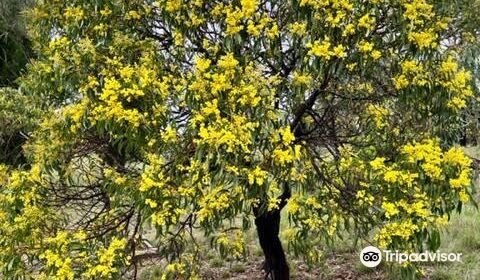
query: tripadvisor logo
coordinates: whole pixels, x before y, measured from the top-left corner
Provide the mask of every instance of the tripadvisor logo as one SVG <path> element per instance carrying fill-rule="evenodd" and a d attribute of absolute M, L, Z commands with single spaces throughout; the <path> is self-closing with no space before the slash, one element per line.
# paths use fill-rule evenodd
<path fill-rule="evenodd" d="M 377 248 L 373 246 L 368 246 L 363 249 L 360 254 L 360 260 L 363 265 L 367 267 L 371 268 L 375 267 L 379 265 L 382 259 L 382 255 L 381 251 Z"/>
<path fill-rule="evenodd" d="M 446 253 L 438 251 L 432 252 L 427 251 L 422 253 L 405 253 L 397 251 L 393 252 L 389 250 L 384 250 L 383 253 L 385 261 L 390 262 L 397 262 L 401 264 L 408 261 L 409 262 L 461 262 L 462 253 Z M 360 253 L 360 261 L 364 266 L 372 268 L 378 266 L 382 260 L 382 252 L 376 247 L 372 246 L 368 246 L 363 249 Z"/>

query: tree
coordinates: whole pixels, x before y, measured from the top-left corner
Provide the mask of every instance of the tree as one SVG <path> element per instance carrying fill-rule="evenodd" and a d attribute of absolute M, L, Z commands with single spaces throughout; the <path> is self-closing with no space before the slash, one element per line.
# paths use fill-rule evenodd
<path fill-rule="evenodd" d="M 0 3 L 0 86 L 10 86 L 14 85 L 16 79 L 24 68 L 29 58 L 33 55 L 30 43 L 27 37 L 24 23 L 25 21 L 21 15 L 21 10 L 30 5 L 32 1 L 26 0 L 19 1 L 5 0 L 1 0 Z"/>
<path fill-rule="evenodd" d="M 243 232 L 250 227 L 252 214 L 265 256 L 265 272 L 273 279 L 289 279 L 288 265 L 279 237 L 280 212 L 286 205 L 292 227 L 284 234 L 295 253 L 304 255 L 310 262 L 321 259 L 321 245 L 348 230 L 382 248 L 416 251 L 439 248 L 439 227 L 448 222 L 449 214 L 471 198 L 471 161 L 454 145 L 459 131 L 460 113 L 474 94 L 470 73 L 457 63 L 460 48 L 476 42 L 478 24 L 465 19 L 478 1 L 293 0 L 289 1 L 186 1 L 42 0 L 30 11 L 32 39 L 38 56 L 21 80 L 21 90 L 42 99 L 48 108 L 25 148 L 31 167 L 22 169 L 3 166 L 0 173 L 0 263 L 4 278 L 97 279 L 119 278 L 147 258 L 166 259 L 164 279 L 198 278 L 199 245 L 195 241 L 194 231 L 203 231 L 220 253 L 238 257 L 244 256 Z M 142 251 L 143 237 L 150 225 L 156 232 L 156 251 Z M 410 277 L 416 272 L 411 265 Z"/>
<path fill-rule="evenodd" d="M 22 147 L 28 139 L 35 126 L 39 118 L 41 109 L 40 103 L 37 97 L 27 96 L 20 91 L 15 90 L 11 88 L 0 88 L 0 164 L 5 164 L 14 167 L 22 166 L 24 167 L 28 165 L 27 159 Z M 16 86 L 16 80 L 25 69 L 28 59 L 33 55 L 30 42 L 27 38 L 24 19 L 21 15 L 22 9 L 32 4 L 31 1 L 23 1 L 1 0 L 0 3 L 0 87 Z"/>
<path fill-rule="evenodd" d="M 25 95 L 18 91 L 10 88 L 0 88 L 0 164 L 7 165 L 11 167 L 25 167 L 28 163 L 27 156 L 23 150 L 23 146 L 30 137 L 32 133 L 38 125 L 38 120 L 42 115 L 41 102 L 35 97 Z"/>

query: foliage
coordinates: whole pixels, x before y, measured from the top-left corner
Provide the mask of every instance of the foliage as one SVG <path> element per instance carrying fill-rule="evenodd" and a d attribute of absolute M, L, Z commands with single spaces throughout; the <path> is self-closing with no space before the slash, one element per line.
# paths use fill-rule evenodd
<path fill-rule="evenodd" d="M 33 55 L 30 42 L 27 37 L 25 29 L 25 22 L 21 14 L 21 10 L 31 4 L 31 0 L 1 0 L 0 3 L 0 86 L 11 86 L 15 84 L 15 79 L 18 77 L 28 61 L 28 58 Z"/>
<path fill-rule="evenodd" d="M 50 279 L 118 279 L 130 265 L 136 267 L 143 259 L 153 257 L 167 259 L 163 279 L 197 278 L 196 260 L 201 248 L 187 251 L 186 244 L 195 244 L 194 228 L 202 230 L 221 253 L 242 257 L 245 253 L 242 231 L 250 226 L 252 208 L 268 211 L 281 207 L 281 196 L 293 193 L 287 207 L 292 226 L 286 234 L 294 251 L 313 261 L 320 258 L 317 242 L 325 242 L 348 229 L 382 247 L 401 250 L 437 249 L 439 245 L 438 228 L 447 222 L 450 213 L 471 197 L 470 160 L 458 149 L 451 147 L 458 132 L 459 115 L 474 94 L 471 74 L 458 64 L 458 49 L 473 43 L 478 36 L 477 24 L 467 21 L 464 13 L 475 1 L 378 0 L 206 1 L 184 1 L 44 0 L 30 10 L 32 39 L 39 57 L 28 66 L 28 73 L 21 80 L 21 88 L 53 108 L 43 116 L 27 146 L 31 165 L 27 170 L 2 166 L 0 202 L 0 265 L 4 277 L 11 279 L 31 278 Z M 143 237 L 150 225 L 155 229 L 158 249 L 154 254 L 142 252 Z"/>
<path fill-rule="evenodd" d="M 0 164 L 14 166 L 18 166 L 23 164 L 27 164 L 27 159 L 22 147 L 28 139 L 37 126 L 43 112 L 40 105 L 40 101 L 36 97 L 28 96 L 16 90 L 8 88 L 0 88 Z"/>

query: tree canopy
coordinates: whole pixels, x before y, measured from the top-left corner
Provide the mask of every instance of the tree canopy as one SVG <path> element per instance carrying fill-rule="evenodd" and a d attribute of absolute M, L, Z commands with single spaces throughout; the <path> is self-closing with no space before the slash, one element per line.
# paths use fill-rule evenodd
<path fill-rule="evenodd" d="M 130 0 L 42 0 L 27 12 L 30 19 L 29 33 L 37 56 L 19 82 L 21 92 L 38 101 L 43 112 L 36 115 L 28 142 L 23 147 L 28 164 L 17 166 L 4 161 L 0 168 L 0 265 L 3 276 L 9 279 L 117 279 L 135 270 L 145 257 L 165 260 L 164 279 L 197 279 L 200 245 L 196 245 L 194 231 L 206 234 L 220 253 L 240 257 L 246 254 L 243 233 L 255 221 L 268 266 L 275 279 L 286 279 L 279 244 L 271 245 L 262 228 L 273 226 L 278 236 L 279 213 L 285 205 L 291 227 L 284 233 L 292 251 L 312 261 L 320 261 L 322 245 L 347 231 L 382 248 L 405 250 L 437 249 L 439 245 L 439 227 L 447 223 L 450 213 L 471 199 L 471 160 L 455 145 L 461 125 L 461 112 L 476 94 L 475 79 L 461 62 L 463 51 L 477 43 L 479 1 L 375 0 L 244 0 L 236 1 Z M 149 230 L 154 230 L 158 251 L 142 253 L 143 238 Z"/>

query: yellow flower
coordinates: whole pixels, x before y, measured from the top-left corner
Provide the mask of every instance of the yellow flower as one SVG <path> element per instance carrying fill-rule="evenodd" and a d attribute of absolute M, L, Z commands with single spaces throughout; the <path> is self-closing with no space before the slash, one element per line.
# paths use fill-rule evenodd
<path fill-rule="evenodd" d="M 165 10 L 170 13 L 174 13 L 181 9 L 183 1 L 179 0 L 167 0 L 166 3 Z"/>
<path fill-rule="evenodd" d="M 350 63 L 346 65 L 346 67 L 349 71 L 353 71 L 357 65 L 357 63 Z"/>
<path fill-rule="evenodd" d="M 306 33 L 307 24 L 302 22 L 295 22 L 289 25 L 289 31 L 293 34 L 297 35 L 298 36 L 304 36 Z"/>
<path fill-rule="evenodd" d="M 369 104 L 367 108 L 367 114 L 369 114 L 374 119 L 376 127 L 380 129 L 384 128 L 386 125 L 386 119 L 390 114 L 390 110 L 387 108 L 379 105 Z"/>
<path fill-rule="evenodd" d="M 385 211 L 385 215 L 387 218 L 391 218 L 391 217 L 396 215 L 400 212 L 399 211 L 395 205 L 395 204 L 388 202 L 383 202 L 382 205 L 382 207 Z"/>
<path fill-rule="evenodd" d="M 383 157 L 378 157 L 371 161 L 370 164 L 374 170 L 380 170 L 384 168 L 385 166 L 384 161 L 385 163 L 385 158 Z"/>
<path fill-rule="evenodd" d="M 280 200 L 278 198 L 274 197 L 270 197 L 268 201 L 267 208 L 268 211 L 273 211 L 271 210 L 277 209 L 279 208 Z"/>
<path fill-rule="evenodd" d="M 465 203 L 469 201 L 470 200 L 470 196 L 464 191 L 461 191 L 459 194 L 459 198 L 461 202 Z"/>
<path fill-rule="evenodd" d="M 100 9 L 100 14 L 103 16 L 108 16 L 113 12 L 107 7 L 105 8 L 101 10 Z"/>
<path fill-rule="evenodd" d="M 210 66 L 211 64 L 211 60 L 199 57 L 196 57 L 195 60 L 195 66 L 197 70 L 197 71 L 201 72 L 201 73 L 206 71 Z"/>
<path fill-rule="evenodd" d="M 218 66 L 225 69 L 234 69 L 239 63 L 234 57 L 232 53 L 229 53 L 221 57 L 220 58 L 218 62 Z"/>
<path fill-rule="evenodd" d="M 336 46 L 333 49 L 333 55 L 337 56 L 339 58 L 343 58 L 347 57 L 346 48 L 342 45 L 341 44 Z"/>
<path fill-rule="evenodd" d="M 331 45 L 330 40 L 327 36 L 322 42 L 318 41 L 314 41 L 313 43 L 309 43 L 305 46 L 311 50 L 308 53 L 308 55 L 311 55 L 324 58 L 325 60 L 329 60 L 331 57 L 330 49 Z"/>
<path fill-rule="evenodd" d="M 266 32 L 266 34 L 267 38 L 272 39 L 273 39 L 278 36 L 279 32 L 279 29 L 277 23 L 273 23 L 272 27 Z"/>
<path fill-rule="evenodd" d="M 448 107 L 453 108 L 457 110 L 459 110 L 465 108 L 467 105 L 465 100 L 459 97 L 456 96 L 452 98 L 447 102 Z"/>
<path fill-rule="evenodd" d="M 79 7 L 69 7 L 65 9 L 65 13 L 64 14 L 66 18 L 71 20 L 80 21 L 85 18 L 84 13 L 84 11 Z"/>
<path fill-rule="evenodd" d="M 145 204 L 149 206 L 151 208 L 155 208 L 159 205 L 156 202 L 148 198 L 148 199 L 145 200 Z"/>
<path fill-rule="evenodd" d="M 260 25 L 255 25 L 253 21 L 250 21 L 247 26 L 247 30 L 248 34 L 252 35 L 252 36 L 256 37 L 260 35 L 261 27 Z"/>
<path fill-rule="evenodd" d="M 438 45 L 436 41 L 438 37 L 438 36 L 433 29 L 428 29 L 428 30 L 421 32 L 413 32 L 413 31 L 408 34 L 408 40 L 412 42 L 419 46 L 420 49 L 427 48 L 431 47 L 434 48 Z"/>
<path fill-rule="evenodd" d="M 358 192 L 357 190 L 356 198 L 360 199 L 360 200 L 364 198 L 366 193 L 366 191 L 364 190 L 359 190 Z"/>
<path fill-rule="evenodd" d="M 412 220 L 407 220 L 405 221 L 393 222 L 385 225 L 375 237 L 375 238 L 379 243 L 380 248 L 386 248 L 392 241 L 392 237 L 396 236 L 405 240 L 406 240 L 416 232 L 419 230 L 419 226 L 413 223 Z"/>
<path fill-rule="evenodd" d="M 375 22 L 375 18 L 373 18 L 367 13 L 359 19 L 358 23 L 358 27 L 368 29 L 368 30 L 372 30 L 374 27 Z"/>
<path fill-rule="evenodd" d="M 235 10 L 230 7 L 226 8 L 224 8 L 225 10 L 226 16 L 225 20 L 227 25 L 226 35 L 232 35 L 237 33 L 242 30 L 243 30 L 244 27 L 240 22 L 243 17 L 243 13 L 240 9 L 235 9 Z M 222 10 L 223 6 L 219 5 L 216 5 Z M 215 8 L 213 12 L 211 13 L 215 12 Z"/>
<path fill-rule="evenodd" d="M 176 140 L 177 136 L 176 130 L 169 125 L 165 128 L 165 130 L 162 134 L 162 139 L 167 142 L 173 141 Z"/>
<path fill-rule="evenodd" d="M 87 234 L 82 230 L 81 230 L 77 232 L 73 235 L 74 238 L 78 240 L 83 241 L 87 238 Z"/>
<path fill-rule="evenodd" d="M 436 223 L 440 226 L 447 225 L 449 221 L 449 219 L 448 215 L 444 214 L 443 216 L 439 217 L 436 219 Z"/>
<path fill-rule="evenodd" d="M 394 183 L 398 182 L 399 175 L 400 177 L 399 171 L 391 170 L 384 172 L 384 180 L 389 183 Z"/>
<path fill-rule="evenodd" d="M 292 76 L 292 80 L 293 84 L 298 86 L 301 85 L 307 85 L 311 83 L 312 79 L 311 75 L 307 74 L 308 73 L 303 74 L 296 71 L 295 70 Z"/>
<path fill-rule="evenodd" d="M 281 165 L 285 165 L 285 163 L 289 163 L 293 161 L 294 159 L 294 157 L 290 149 L 283 150 L 278 148 L 273 151 L 273 156 L 276 161 Z"/>
<path fill-rule="evenodd" d="M 415 24 L 423 24 L 426 20 L 431 19 L 434 15 L 433 10 L 432 12 L 433 7 L 430 3 L 429 5 L 426 0 L 414 0 L 412 1 L 405 1 L 403 5 L 405 9 L 404 16 L 406 19 Z"/>
<path fill-rule="evenodd" d="M 342 33 L 343 38 L 344 37 L 355 34 L 355 28 L 354 24 L 350 24 L 352 23 L 348 24 L 347 24 L 344 29 Z"/>
<path fill-rule="evenodd" d="M 409 84 L 409 81 L 405 75 L 400 75 L 400 76 L 393 78 L 394 84 L 396 89 L 399 90 L 406 88 Z"/>
<path fill-rule="evenodd" d="M 300 209 L 300 205 L 298 202 L 299 198 L 298 195 L 293 195 L 291 199 L 288 200 L 287 209 L 287 210 L 290 214 L 295 215 Z"/>
<path fill-rule="evenodd" d="M 291 143 L 295 140 L 295 137 L 291 130 L 289 126 L 279 129 L 279 131 L 282 137 L 283 142 L 285 145 L 289 145 Z"/>
<path fill-rule="evenodd" d="M 75 275 L 74 274 L 73 270 L 72 272 L 71 263 L 72 261 L 70 257 L 64 258 L 63 263 L 61 267 L 60 266 L 56 274 L 57 279 L 68 280 L 73 280 Z"/>
<path fill-rule="evenodd" d="M 449 182 L 451 187 L 453 188 L 457 188 L 468 187 L 471 183 L 470 175 L 470 171 L 469 169 L 465 169 L 461 171 L 459 176 L 456 178 L 450 179 Z"/>
<path fill-rule="evenodd" d="M 364 53 L 368 53 L 372 51 L 373 51 L 374 45 L 375 44 L 362 40 L 358 45 L 359 50 Z"/>
<path fill-rule="evenodd" d="M 133 11 L 129 11 L 126 17 L 128 19 L 132 19 L 136 20 L 141 19 L 141 15 L 136 11 L 132 10 Z"/>
<path fill-rule="evenodd" d="M 459 166 L 463 168 L 468 168 L 471 166 L 472 160 L 468 157 L 465 154 L 461 148 L 453 147 L 447 151 L 443 156 L 443 160 L 447 163 L 448 163 Z"/>
<path fill-rule="evenodd" d="M 371 56 L 374 60 L 378 60 L 381 56 L 382 55 L 380 51 L 376 50 L 374 50 L 371 52 Z"/>
<path fill-rule="evenodd" d="M 458 67 L 458 65 L 452 56 L 449 56 L 446 61 L 443 61 L 440 68 L 440 72 L 444 74 L 449 74 L 457 71 Z"/>
<path fill-rule="evenodd" d="M 256 10 L 258 6 L 258 0 L 240 0 L 240 3 L 242 7 L 242 10 L 244 17 L 250 17 Z"/>
<path fill-rule="evenodd" d="M 114 266 L 114 262 L 123 255 L 118 251 L 122 251 L 125 247 L 127 243 L 127 239 L 119 239 L 114 237 L 110 244 L 107 248 L 103 248 L 98 252 L 99 264 L 88 269 L 83 275 L 89 278 L 110 278 L 112 274 L 117 272 L 119 270 Z"/>
<path fill-rule="evenodd" d="M 252 185 L 255 183 L 260 186 L 262 186 L 266 178 L 268 173 L 257 166 L 254 170 L 251 171 L 248 175 L 249 184 Z"/>
<path fill-rule="evenodd" d="M 182 46 L 184 43 L 184 39 L 183 35 L 180 31 L 176 30 L 175 29 L 172 33 L 173 38 L 175 46 Z"/>

